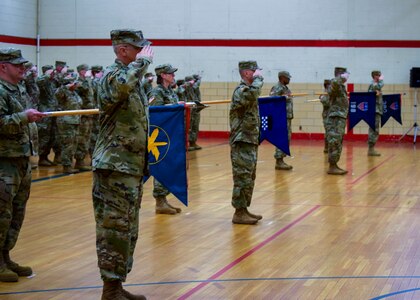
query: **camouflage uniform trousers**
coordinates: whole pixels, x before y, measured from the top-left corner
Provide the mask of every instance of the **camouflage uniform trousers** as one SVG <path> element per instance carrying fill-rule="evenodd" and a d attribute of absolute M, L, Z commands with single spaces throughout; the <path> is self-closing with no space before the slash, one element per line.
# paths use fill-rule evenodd
<path fill-rule="evenodd" d="M 324 136 L 324 148 L 327 149 L 328 149 L 327 131 L 327 119 L 328 119 L 327 117 L 323 117 L 323 124 L 325 133 Z"/>
<path fill-rule="evenodd" d="M 57 137 L 59 142 L 62 146 L 61 158 L 62 162 L 61 162 L 63 166 L 67 167 L 72 165 L 77 146 L 77 138 L 78 134 L 79 126 L 78 124 L 72 124 L 62 123 L 58 122 L 58 135 Z"/>
<path fill-rule="evenodd" d="M 189 136 L 189 142 L 191 143 L 195 143 L 197 140 L 199 131 L 200 117 L 200 112 L 197 112 L 197 111 L 194 107 L 191 111 L 190 121 Z"/>
<path fill-rule="evenodd" d="M 154 178 L 153 183 L 154 188 L 153 189 L 153 197 L 156 198 L 161 197 L 165 197 L 170 194 L 169 190 L 167 188 Z"/>
<path fill-rule="evenodd" d="M 0 157 L 0 244 L 1 250 L 10 250 L 14 248 L 24 219 L 26 204 L 29 197 L 31 184 L 31 168 L 28 157 L 14 157 L 12 158 Z"/>
<path fill-rule="evenodd" d="M 342 150 L 343 138 L 345 133 L 346 123 L 346 118 L 335 117 L 327 117 L 327 130 L 328 152 L 328 160 L 330 164 L 336 164 L 340 159 L 341 154 Z"/>
<path fill-rule="evenodd" d="M 90 141 L 92 128 L 93 124 L 93 120 L 91 116 L 81 116 L 81 121 L 77 138 L 77 147 L 75 155 L 76 160 L 78 160 L 83 161 L 89 152 Z"/>
<path fill-rule="evenodd" d="M 54 148 L 54 152 L 57 153 L 57 149 L 56 144 L 57 144 L 56 139 L 57 129 L 56 118 L 45 118 L 37 123 L 39 140 L 39 156 L 48 156 L 50 153 L 52 148 Z M 58 153 L 62 153 L 60 149 Z"/>
<path fill-rule="evenodd" d="M 234 186 L 232 196 L 232 206 L 237 209 L 240 208 L 245 208 L 250 206 L 255 182 L 258 151 L 258 145 L 242 142 L 236 142 L 231 145 L 231 158 L 233 178 Z"/>
<path fill-rule="evenodd" d="M 33 156 L 37 156 L 39 153 L 39 139 L 37 126 L 34 122 L 28 124 L 30 133 L 30 136 L 32 148 L 32 154 Z"/>
<path fill-rule="evenodd" d="M 285 153 L 276 147 L 274 155 L 275 160 L 276 159 L 281 159 L 287 156 Z M 291 141 L 292 130 L 290 129 L 292 129 L 291 125 L 292 119 L 288 118 L 287 121 L 288 136 L 288 140 L 289 146 Z"/>
<path fill-rule="evenodd" d="M 99 120 L 98 116 L 93 116 L 92 121 L 92 127 L 90 139 L 89 150 L 90 157 L 92 157 L 98 136 L 100 127 L 99 124 Z"/>
<path fill-rule="evenodd" d="M 368 134 L 368 143 L 369 147 L 371 147 L 375 146 L 379 136 L 379 133 L 381 121 L 381 115 L 378 113 L 376 113 L 375 118 L 375 130 L 369 127 Z"/>
<path fill-rule="evenodd" d="M 98 169 L 93 172 L 93 204 L 96 223 L 96 244 L 98 260 L 98 265 L 102 280 L 106 281 L 117 280 L 125 281 L 127 274 L 131 271 L 133 263 L 133 255 L 138 237 L 139 215 L 143 191 L 143 177 L 123 173 L 115 171 Z"/>

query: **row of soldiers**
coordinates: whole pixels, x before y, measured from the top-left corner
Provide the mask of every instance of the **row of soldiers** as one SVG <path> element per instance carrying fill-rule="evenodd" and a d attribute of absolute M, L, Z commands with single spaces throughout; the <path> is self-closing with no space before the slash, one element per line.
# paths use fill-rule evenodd
<path fill-rule="evenodd" d="M 25 63 L 26 73 L 22 86 L 28 94 L 30 101 L 24 107 L 37 109 L 41 112 L 98 108 L 97 97 L 97 91 L 100 80 L 104 72 L 103 67 L 95 64 L 91 68 L 86 64 L 77 65 L 77 72 L 67 67 L 66 61 L 56 61 L 55 66 L 49 65 L 42 66 L 42 75 L 37 77 L 37 68 L 31 62 Z M 38 166 L 54 166 L 59 164 L 63 165 L 63 172 L 67 174 L 77 173 L 81 170 L 91 170 L 90 165 L 85 162 L 86 158 L 92 156 L 93 151 L 99 130 L 98 115 L 70 115 L 54 118 L 45 118 L 37 124 L 37 130 L 33 127 L 35 144 L 34 148 L 38 149 L 39 157 Z M 200 89 L 201 75 L 195 74 L 171 83 L 170 87 L 178 97 L 176 102 L 196 101 L 201 102 L 201 94 Z M 189 151 L 203 149 L 197 143 L 199 129 L 200 115 L 197 109 L 191 109 L 191 115 L 189 133 Z M 141 85 L 151 104 L 157 96 L 153 91 L 153 80 L 155 76 L 151 73 L 147 73 Z M 47 158 L 52 149 L 54 153 L 54 161 Z M 76 165 L 72 165 L 74 159 Z"/>

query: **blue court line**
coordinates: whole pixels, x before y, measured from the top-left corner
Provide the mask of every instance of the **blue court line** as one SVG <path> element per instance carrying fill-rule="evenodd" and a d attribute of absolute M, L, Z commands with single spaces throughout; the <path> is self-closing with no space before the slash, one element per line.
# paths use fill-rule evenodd
<path fill-rule="evenodd" d="M 287 281 L 314 280 L 330 280 L 353 279 L 420 279 L 420 275 L 416 276 L 348 276 L 326 277 L 291 277 L 281 278 L 283 277 L 275 278 L 247 278 L 225 279 L 203 280 L 187 280 L 173 281 L 155 282 L 132 284 L 124 284 L 126 287 L 143 286 L 168 285 L 180 284 L 203 283 L 212 283 L 235 282 L 258 281 Z M 21 294 L 42 293 L 52 292 L 69 291 L 80 290 L 97 289 L 101 289 L 103 286 L 88 286 L 84 287 L 79 287 L 59 288 L 39 290 L 34 290 L 11 292 L 1 292 L 0 296 L 5 295 L 16 295 Z M 416 290 L 420 290 L 419 288 L 409 290 L 397 292 L 391 294 L 380 296 L 376 298 L 372 298 L 371 300 L 381 299 L 397 294 L 401 293 L 405 293 Z"/>
<path fill-rule="evenodd" d="M 383 295 L 373 298 L 369 299 L 372 300 L 377 300 L 386 298 L 391 297 L 395 295 L 401 294 L 408 293 L 420 290 L 420 288 L 416 288 L 412 289 L 404 290 L 387 294 Z"/>

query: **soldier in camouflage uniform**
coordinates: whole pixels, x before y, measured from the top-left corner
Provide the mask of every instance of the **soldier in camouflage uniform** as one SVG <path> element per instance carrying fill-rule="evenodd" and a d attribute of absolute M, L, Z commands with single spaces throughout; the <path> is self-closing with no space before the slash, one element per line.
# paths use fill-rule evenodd
<path fill-rule="evenodd" d="M 197 144 L 197 140 L 199 131 L 200 115 L 200 111 L 195 106 L 191 110 L 190 124 L 189 133 L 188 138 L 189 136 L 189 146 L 188 150 L 190 151 L 199 150 L 203 148 Z M 191 87 L 188 92 L 192 97 L 192 101 L 197 102 L 195 101 L 201 102 L 201 91 L 200 93 L 201 77 L 197 74 L 192 75 L 187 78 L 193 80 L 189 80 L 185 79 L 185 81 L 193 82 Z"/>
<path fill-rule="evenodd" d="M 62 144 L 61 162 L 63 166 L 63 172 L 66 174 L 72 174 L 80 172 L 76 169 L 73 169 L 72 165 L 77 146 L 80 122 L 80 115 L 68 115 L 66 116 L 57 117 L 58 134 L 57 139 Z M 62 78 L 63 85 L 57 89 L 55 94 L 60 110 L 76 110 L 81 109 L 82 100 L 76 92 L 78 85 L 75 75 L 67 75 L 63 80 Z"/>
<path fill-rule="evenodd" d="M 10 259 L 10 252 L 15 246 L 24 219 L 26 203 L 29 197 L 31 184 L 31 170 L 29 162 L 29 156 L 33 155 L 29 124 L 41 119 L 45 115 L 33 108 L 26 109 L 20 104 L 30 100 L 22 99 L 28 95 L 22 95 L 18 85 L 26 73 L 23 64 L 28 61 L 22 57 L 20 50 L 13 48 L 0 48 L 0 55 L 0 248 L 0 282 L 18 282 L 18 276 L 28 276 L 32 274 L 32 268 L 19 265 Z"/>
<path fill-rule="evenodd" d="M 184 79 L 183 79 L 176 80 L 176 82 L 177 87 L 176 90 L 177 97 L 178 95 L 179 102 L 186 102 L 185 87 L 185 81 Z"/>
<path fill-rule="evenodd" d="M 232 100 L 230 107 L 230 136 L 229 140 L 231 148 L 231 157 L 234 187 L 233 185 L 232 206 L 236 209 L 231 222 L 238 224 L 255 224 L 263 217 L 250 213 L 247 208 L 250 206 L 255 183 L 260 127 L 260 120 L 258 104 L 258 100 L 263 84 L 263 77 L 256 61 L 241 61 L 239 64 L 239 71 L 242 80 L 233 93 Z"/>
<path fill-rule="evenodd" d="M 61 146 L 56 139 L 58 131 L 56 118 L 45 118 L 37 123 L 39 139 L 39 166 L 52 166 L 57 164 L 47 159 L 53 147 L 55 154 L 59 153 L 61 156 Z M 55 68 L 51 65 L 46 65 L 42 67 L 43 75 L 36 79 L 40 91 L 39 102 L 39 110 L 43 112 L 54 111 L 58 111 L 58 104 L 54 94 L 56 93 L 52 81 L 52 73 Z"/>
<path fill-rule="evenodd" d="M 91 167 L 85 163 L 85 159 L 89 151 L 90 140 L 93 123 L 93 115 L 81 115 L 79 129 L 77 139 L 77 148 L 75 154 L 76 161 L 75 168 L 82 171 L 91 170 Z M 90 76 L 86 76 L 86 71 L 87 73 L 90 67 L 86 64 L 82 64 L 76 67 L 79 75 L 77 87 L 76 92 L 82 100 L 81 109 L 90 109 L 94 108 L 94 93 Z"/>
<path fill-rule="evenodd" d="M 326 92 L 326 94 L 320 96 L 320 101 L 323 107 L 322 114 L 323 123 L 325 132 L 324 139 L 324 148 L 323 153 L 328 153 L 327 131 L 326 129 L 327 127 L 327 120 L 328 112 L 330 105 L 329 97 L 327 92 L 331 84 L 331 80 L 325 79 L 324 82 L 324 92 Z"/>
<path fill-rule="evenodd" d="M 327 122 L 328 159 L 329 165 L 328 174 L 337 175 L 343 175 L 347 173 L 347 171 L 340 168 L 337 165 L 341 155 L 342 149 L 343 137 L 344 137 L 349 106 L 346 88 L 344 84 L 347 80 L 349 74 L 346 68 L 336 67 L 335 70 L 335 78 L 331 80 L 331 85 L 328 94 L 330 102 L 330 108 L 328 113 Z"/>
<path fill-rule="evenodd" d="M 133 264 L 133 256 L 138 236 L 139 211 L 142 198 L 143 186 L 143 176 L 148 174 L 147 149 L 148 129 L 147 98 L 140 84 L 142 79 L 153 59 L 153 52 L 149 41 L 145 40 L 141 31 L 127 30 L 112 30 L 111 37 L 113 47 L 117 58 L 114 64 L 108 67 L 98 89 L 98 98 L 100 110 L 100 130 L 93 156 L 93 203 L 96 223 L 96 227 L 98 264 L 104 285 L 103 289 L 102 300 L 147 299 L 143 296 L 133 296 L 123 289 L 121 283 L 126 280 L 127 273 L 131 271 Z"/>
<path fill-rule="evenodd" d="M 102 78 L 103 74 L 103 67 L 99 65 L 93 65 L 91 68 L 92 75 L 93 77 L 92 84 L 93 90 L 93 94 L 94 108 L 99 108 L 97 97 L 97 92 L 100 80 Z M 97 115 L 92 115 L 92 128 L 90 140 L 89 151 L 90 157 L 92 157 L 94 149 L 99 132 L 99 116 Z"/>
<path fill-rule="evenodd" d="M 375 146 L 379 136 L 379 132 L 381 123 L 381 117 L 383 113 L 383 106 L 382 89 L 384 85 L 382 76 L 381 71 L 377 70 L 373 70 L 371 74 L 373 80 L 368 89 L 369 92 L 376 92 L 376 106 L 375 111 L 376 109 L 375 120 L 375 131 L 369 127 L 368 136 L 368 156 L 380 156 L 380 154 L 375 150 Z"/>
<path fill-rule="evenodd" d="M 146 93 L 147 98 L 149 98 L 151 97 L 151 93 L 153 88 L 153 81 L 154 77 L 153 73 L 147 72 L 149 73 L 146 73 L 143 80 L 142 81 L 142 87 L 144 90 L 145 95 Z"/>
<path fill-rule="evenodd" d="M 289 84 L 291 76 L 289 72 L 285 71 L 280 71 L 278 74 L 279 81 L 276 85 L 272 87 L 270 92 L 270 96 L 286 96 L 287 125 L 288 133 L 288 141 L 290 146 L 292 130 L 291 124 L 293 117 L 293 103 L 292 99 L 291 92 L 287 85 Z M 276 161 L 275 169 L 280 170 L 291 170 L 293 167 L 287 164 L 283 160 L 286 155 L 285 153 L 276 147 L 274 157 Z"/>
<path fill-rule="evenodd" d="M 150 98 L 154 100 L 149 104 L 152 106 L 164 105 L 169 104 L 174 104 L 178 102 L 178 97 L 174 90 L 170 87 L 174 81 L 175 75 L 177 68 L 173 68 L 171 64 L 164 64 L 156 67 L 155 72 L 157 76 L 157 86 L 152 90 Z M 169 194 L 169 190 L 154 178 L 153 185 L 154 183 L 153 195 L 156 201 L 155 212 L 158 214 L 168 214 L 172 215 L 181 212 L 181 208 L 175 207 L 168 203 L 166 198 Z"/>

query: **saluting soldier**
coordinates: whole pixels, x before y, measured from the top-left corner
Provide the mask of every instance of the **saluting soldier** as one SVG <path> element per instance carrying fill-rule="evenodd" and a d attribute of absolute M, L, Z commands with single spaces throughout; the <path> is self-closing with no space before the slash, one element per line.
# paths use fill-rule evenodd
<path fill-rule="evenodd" d="M 271 88 L 270 96 L 286 96 L 287 125 L 288 133 L 288 141 L 290 146 L 292 130 L 291 124 L 293 117 L 293 100 L 291 95 L 291 91 L 287 85 L 290 83 L 291 76 L 288 71 L 280 71 L 278 74 L 278 78 L 279 80 L 277 84 Z M 274 157 L 276 161 L 275 169 L 280 170 L 290 170 L 294 167 L 285 163 L 283 159 L 287 156 L 285 153 L 276 147 Z"/>
<path fill-rule="evenodd" d="M 324 135 L 324 148 L 323 153 L 328 153 L 327 131 L 327 123 L 328 111 L 330 107 L 330 103 L 328 95 L 328 90 L 331 84 L 331 80 L 325 78 L 324 83 L 324 92 L 326 92 L 326 94 L 320 96 L 320 101 L 323 107 L 322 114 L 323 123 L 324 127 L 325 134 Z"/>
<path fill-rule="evenodd" d="M 380 156 L 380 153 L 375 150 L 375 146 L 379 136 L 379 132 L 381 124 L 381 117 L 383 113 L 383 104 L 382 89 L 384 85 L 382 73 L 378 70 L 371 71 L 372 81 L 368 89 L 369 92 L 375 92 L 376 94 L 375 120 L 375 131 L 369 125 L 368 138 L 368 156 Z"/>

